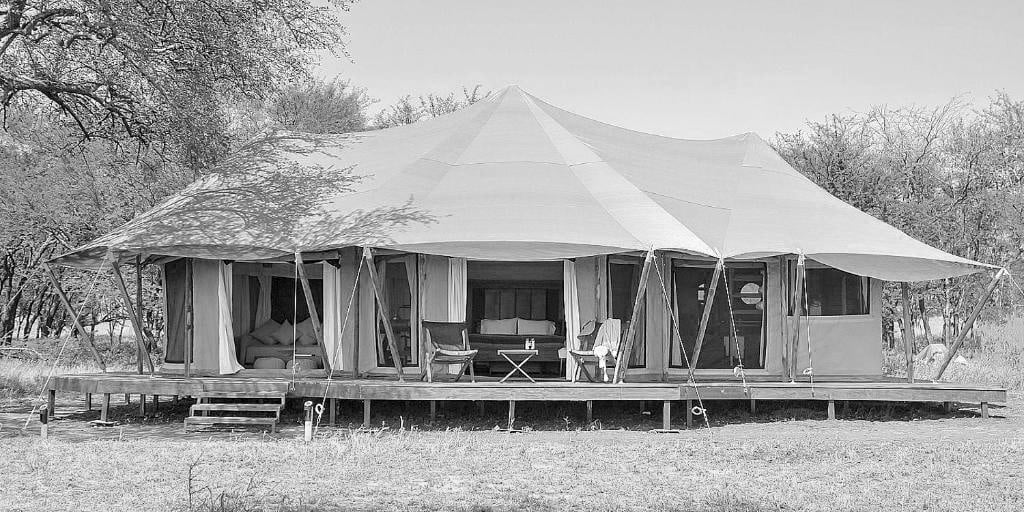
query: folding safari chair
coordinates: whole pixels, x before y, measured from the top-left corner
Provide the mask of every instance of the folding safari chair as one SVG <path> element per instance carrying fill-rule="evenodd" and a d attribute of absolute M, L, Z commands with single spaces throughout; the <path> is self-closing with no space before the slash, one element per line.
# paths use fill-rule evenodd
<path fill-rule="evenodd" d="M 471 377 L 471 381 L 475 383 L 475 373 L 472 362 L 479 351 L 470 348 L 468 340 L 468 332 L 465 322 L 445 322 L 423 321 L 422 324 L 428 341 L 433 350 L 428 356 L 421 380 L 425 377 L 429 383 L 433 381 L 433 364 L 460 364 L 461 368 L 455 378 L 457 382 L 464 374 L 468 367 Z"/>
<path fill-rule="evenodd" d="M 596 355 L 594 349 L 602 327 L 605 323 L 593 321 L 589 321 L 583 327 L 578 337 L 578 348 L 568 351 L 575 362 L 576 368 L 572 378 L 572 382 L 577 382 L 582 374 L 591 382 L 596 382 L 596 376 L 591 374 L 586 367 L 588 363 L 599 363 L 601 358 Z M 605 357 L 606 364 L 616 365 L 617 350 L 611 350 Z M 623 321 L 621 327 L 619 346 L 621 346 L 622 339 L 628 329 L 629 322 Z M 604 378 L 607 382 L 607 370 Z"/>

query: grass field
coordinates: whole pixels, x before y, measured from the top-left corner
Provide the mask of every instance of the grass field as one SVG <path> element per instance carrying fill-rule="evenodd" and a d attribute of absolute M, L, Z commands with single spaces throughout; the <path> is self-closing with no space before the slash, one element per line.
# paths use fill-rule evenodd
<path fill-rule="evenodd" d="M 376 408 L 375 424 L 388 428 L 366 432 L 349 428 L 323 429 L 312 444 L 302 444 L 297 412 L 292 411 L 282 434 L 271 437 L 255 433 L 179 434 L 183 409 L 164 408 L 146 420 L 133 419 L 131 405 L 116 408 L 112 417 L 127 424 L 123 428 L 97 429 L 86 426 L 95 413 L 75 413 L 52 424 L 53 437 L 41 441 L 35 429 L 13 431 L 46 373 L 43 366 L 32 363 L 0 363 L 0 385 L 6 389 L 8 415 L 0 414 L 0 475 L 0 508 L 7 510 L 113 510 L 134 509 L 201 511 L 287 510 L 598 510 L 951 510 L 1024 510 L 1024 401 L 1022 397 L 1022 325 L 1018 323 L 990 328 L 964 351 L 969 363 L 952 366 L 947 379 L 1007 386 L 1012 396 L 1007 408 L 994 408 L 991 420 L 980 419 L 972 409 L 950 417 L 933 405 L 886 407 L 860 404 L 840 413 L 840 421 L 826 421 L 821 404 L 764 404 L 753 418 L 741 404 L 717 404 L 708 409 L 713 428 L 696 428 L 676 434 L 648 433 L 661 422 L 656 414 L 642 415 L 638 404 L 624 404 L 618 409 L 598 408 L 594 414 L 603 423 L 584 425 L 579 410 L 568 406 L 523 406 L 523 426 L 534 427 L 529 433 L 509 434 L 488 430 L 503 416 L 496 406 L 486 418 L 473 420 L 475 407 L 445 409 L 443 419 L 428 427 L 422 410 Z M 885 355 L 885 368 L 895 375 L 902 371 L 902 356 L 894 351 Z M 342 423 L 354 427 L 360 420 L 357 406 L 342 408 Z M 80 404 L 60 404 L 59 411 L 82 409 Z M 918 376 L 935 370 L 919 363 Z M 84 371 L 79 365 L 57 371 Z"/>

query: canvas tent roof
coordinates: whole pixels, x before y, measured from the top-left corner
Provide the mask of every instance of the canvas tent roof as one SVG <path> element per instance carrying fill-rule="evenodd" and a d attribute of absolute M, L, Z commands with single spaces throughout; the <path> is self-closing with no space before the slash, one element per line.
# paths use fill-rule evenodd
<path fill-rule="evenodd" d="M 554 259 L 652 249 L 739 259 L 799 253 L 849 272 L 890 280 L 924 280 L 968 274 L 988 267 L 928 246 L 832 196 L 788 165 L 764 140 L 751 133 L 715 140 L 681 140 L 626 130 L 566 112 L 512 86 L 459 112 L 405 126 L 338 137 L 276 132 L 239 152 L 216 172 L 111 233 L 58 259 L 61 263 L 89 265 L 105 257 L 123 258 L 140 254 L 236 259 L 258 259 L 358 245 L 477 259 L 512 260 Z"/>

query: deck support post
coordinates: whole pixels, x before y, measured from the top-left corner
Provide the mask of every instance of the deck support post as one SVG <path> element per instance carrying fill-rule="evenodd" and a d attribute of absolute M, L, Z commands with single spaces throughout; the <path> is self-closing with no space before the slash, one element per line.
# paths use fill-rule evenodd
<path fill-rule="evenodd" d="M 294 263 L 296 267 L 297 274 L 300 280 L 308 310 L 310 315 L 314 337 L 323 355 L 322 362 L 325 370 L 329 375 L 332 370 L 330 359 L 330 354 L 325 345 L 322 328 L 318 312 L 316 310 L 315 303 L 300 252 L 296 251 L 294 257 Z"/>
<path fill-rule="evenodd" d="M 756 400 L 752 398 L 750 400 L 750 414 L 755 416 L 756 412 Z"/>
<path fill-rule="evenodd" d="M 370 428 L 371 408 L 371 399 L 363 399 L 363 428 Z"/>
<path fill-rule="evenodd" d="M 509 400 L 508 413 L 508 431 L 512 431 L 514 427 L 515 417 L 515 400 Z"/>
<path fill-rule="evenodd" d="M 724 259 L 719 259 L 715 267 L 711 281 L 705 298 L 705 302 L 692 355 L 689 361 L 688 376 L 688 382 L 693 382 L 694 375 L 703 344 L 713 305 L 717 286 L 724 268 Z"/>
<path fill-rule="evenodd" d="M 129 393 L 125 393 L 124 398 L 125 396 L 125 400 L 124 400 L 126 405 L 131 403 L 130 398 L 131 395 Z"/>
<path fill-rule="evenodd" d="M 329 412 L 329 417 L 328 422 L 330 426 L 336 426 L 337 404 L 337 398 L 328 398 Z"/>
<path fill-rule="evenodd" d="M 108 416 L 111 396 L 110 393 L 104 393 L 103 398 L 101 403 L 100 418 L 101 422 L 108 422 Z"/>
<path fill-rule="evenodd" d="M 972 329 L 975 322 L 994 291 L 1001 278 L 1005 275 L 1006 269 L 1002 267 L 989 284 L 985 291 L 963 326 L 933 380 L 940 380 L 943 374 L 958 351 L 961 347 L 967 335 Z"/>
<path fill-rule="evenodd" d="M 486 407 L 486 402 L 481 400 L 477 400 L 478 411 L 480 416 L 484 416 L 485 415 Z"/>
<path fill-rule="evenodd" d="M 630 321 L 627 330 L 624 341 L 624 347 L 620 348 L 620 353 L 615 355 L 615 369 L 613 382 L 619 383 L 623 382 L 629 367 L 629 360 L 631 356 L 636 335 L 636 322 Z M 639 318 L 641 309 L 646 302 L 646 290 L 652 265 L 654 264 L 654 251 L 652 249 L 647 252 L 639 280 L 637 294 L 633 306 L 630 319 Z"/>
<path fill-rule="evenodd" d="M 154 394 L 153 397 L 153 408 L 154 412 L 158 410 L 159 404 L 159 395 Z"/>
<path fill-rule="evenodd" d="M 948 414 L 952 413 L 954 410 L 954 403 L 950 401 L 945 401 L 947 402 L 943 402 L 943 408 L 945 413 Z"/>
<path fill-rule="evenodd" d="M 90 393 L 85 393 L 85 401 L 86 411 L 91 411 L 92 409 L 92 394 Z"/>
<path fill-rule="evenodd" d="M 988 402 L 981 402 L 980 406 L 981 408 L 981 416 L 986 419 L 989 418 L 989 406 Z"/>
<path fill-rule="evenodd" d="M 96 347 L 92 336 L 87 332 L 79 321 L 78 314 L 74 309 L 65 293 L 61 287 L 55 274 L 49 264 L 44 262 L 42 265 L 60 301 L 66 310 L 74 328 L 79 334 L 81 338 L 86 344 L 91 354 L 102 372 L 106 372 L 106 366 Z"/>
<path fill-rule="evenodd" d="M 47 418 L 54 418 L 55 406 L 55 401 L 56 391 L 57 390 L 53 389 L 48 390 L 47 407 Z"/>
<path fill-rule="evenodd" d="M 586 400 L 586 420 L 588 426 L 593 422 L 593 400 Z"/>
<path fill-rule="evenodd" d="M 145 365 L 150 375 L 154 375 L 155 371 L 151 355 L 145 344 L 145 332 L 142 327 L 141 320 L 138 315 L 137 310 L 133 305 L 118 264 L 114 262 L 111 267 L 114 275 L 114 283 L 121 295 L 125 307 L 135 333 L 138 355 L 141 360 L 144 356 Z M 142 374 L 142 362 L 139 365 L 139 373 Z"/>
<path fill-rule="evenodd" d="M 909 289 L 908 283 L 904 282 L 901 285 L 901 297 L 903 317 L 903 337 L 906 361 L 907 375 L 907 380 L 910 384 L 914 382 L 914 357 L 915 337 Z"/>
<path fill-rule="evenodd" d="M 429 417 L 431 423 L 435 421 L 436 417 L 437 409 L 437 404 L 436 400 L 430 400 L 430 405 L 429 403 L 430 409 Z"/>
<path fill-rule="evenodd" d="M 801 331 L 801 325 L 804 301 L 805 256 L 801 253 L 798 257 L 796 269 L 795 282 L 793 293 L 793 297 L 795 326 L 790 345 L 790 367 L 789 369 L 791 382 L 795 381 L 799 374 L 798 367 L 798 353 Z"/>
<path fill-rule="evenodd" d="M 686 400 L 686 424 L 687 428 L 693 427 L 693 404 L 692 400 Z"/>
<path fill-rule="evenodd" d="M 388 342 L 388 347 L 392 357 L 399 382 L 404 381 L 403 367 L 399 354 L 396 337 L 388 314 L 379 315 L 382 320 Z M 363 255 L 378 306 L 383 309 L 385 306 L 381 285 L 374 262 L 372 249 L 366 246 L 363 251 Z"/>
<path fill-rule="evenodd" d="M 671 430 L 671 401 L 667 400 L 664 400 L 662 410 L 662 426 L 663 430 Z"/>
<path fill-rule="evenodd" d="M 146 413 L 146 395 L 144 394 L 140 394 L 139 407 L 139 415 L 145 417 Z"/>
<path fill-rule="evenodd" d="M 835 401 L 829 398 L 827 406 L 827 416 L 829 420 L 836 420 L 836 414 Z"/>

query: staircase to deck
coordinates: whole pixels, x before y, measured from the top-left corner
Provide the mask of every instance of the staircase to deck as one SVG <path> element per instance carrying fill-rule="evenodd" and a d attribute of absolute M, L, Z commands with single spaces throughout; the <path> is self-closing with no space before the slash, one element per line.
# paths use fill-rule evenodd
<path fill-rule="evenodd" d="M 285 403 L 285 391 L 227 391 L 203 392 L 196 396 L 197 403 L 191 406 L 189 416 L 184 419 L 185 432 L 189 432 L 190 428 L 224 427 L 241 427 L 264 426 L 269 427 L 271 433 L 275 432 Z"/>

